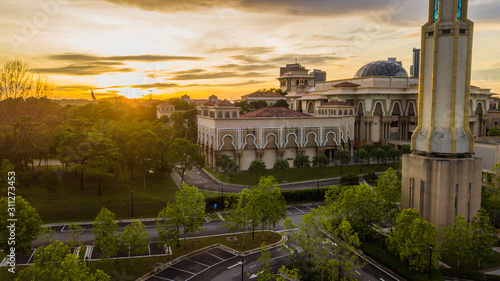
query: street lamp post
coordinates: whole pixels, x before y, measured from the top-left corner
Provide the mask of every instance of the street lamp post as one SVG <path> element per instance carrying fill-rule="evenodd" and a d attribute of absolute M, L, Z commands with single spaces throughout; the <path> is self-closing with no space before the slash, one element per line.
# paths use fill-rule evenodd
<path fill-rule="evenodd" d="M 134 217 L 133 201 L 133 189 L 131 192 L 131 209 L 132 217 Z"/>
<path fill-rule="evenodd" d="M 432 249 L 433 249 L 432 245 L 429 245 L 430 254 L 429 263 L 429 273 L 428 271 L 429 280 L 431 277 L 431 272 L 432 256 Z"/>
<path fill-rule="evenodd" d="M 242 265 L 241 272 L 241 280 L 243 281 L 244 271 L 244 264 L 245 260 L 243 258 L 241 261 L 241 267 Z"/>

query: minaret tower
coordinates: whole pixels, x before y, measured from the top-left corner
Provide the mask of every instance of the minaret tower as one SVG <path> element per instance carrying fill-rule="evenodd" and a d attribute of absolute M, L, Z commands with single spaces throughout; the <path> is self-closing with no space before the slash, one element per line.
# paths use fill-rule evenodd
<path fill-rule="evenodd" d="M 474 138 L 470 130 L 468 121 L 469 113 L 473 23 L 467 18 L 468 0 L 429 0 L 429 21 L 422 27 L 421 42 L 421 64 L 418 101 L 418 125 L 412 136 L 411 144 L 413 153 L 403 157 L 402 208 L 413 208 L 418 210 L 425 219 L 436 225 L 450 225 L 459 213 L 469 222 L 480 207 L 481 191 L 481 159 L 473 157 Z"/>

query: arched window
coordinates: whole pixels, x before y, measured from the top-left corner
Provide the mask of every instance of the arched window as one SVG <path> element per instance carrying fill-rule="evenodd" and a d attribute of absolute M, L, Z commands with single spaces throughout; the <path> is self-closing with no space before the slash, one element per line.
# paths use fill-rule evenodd
<path fill-rule="evenodd" d="M 305 86 L 308 86 L 308 80 L 305 80 L 304 83 Z"/>
<path fill-rule="evenodd" d="M 300 85 L 299 84 L 299 80 L 296 80 L 296 86 Z"/>
<path fill-rule="evenodd" d="M 218 112 L 218 116 L 216 117 L 221 118 L 222 118 L 222 112 Z"/>

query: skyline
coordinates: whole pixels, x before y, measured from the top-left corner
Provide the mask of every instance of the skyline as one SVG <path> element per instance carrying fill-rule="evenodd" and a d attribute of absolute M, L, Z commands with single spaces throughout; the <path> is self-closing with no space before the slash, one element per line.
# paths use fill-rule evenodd
<path fill-rule="evenodd" d="M 81 1 L 66 0 L 24 1 L 6 0 L 0 13 L 0 30 L 7 35 L 0 40 L 0 64 L 18 58 L 29 62 L 35 72 L 47 75 L 56 86 L 55 98 L 90 98 L 90 89 L 94 90 L 97 98 L 118 95 L 136 98 L 151 94 L 157 98 L 168 98 L 187 94 L 194 98 L 215 94 L 221 98 L 234 99 L 262 88 L 278 87 L 279 67 L 297 61 L 309 69 L 320 69 L 327 72 L 328 80 L 351 78 L 360 67 L 369 62 L 395 57 L 403 62 L 403 67 L 409 72 L 413 48 L 420 48 L 420 27 L 427 19 L 427 1 L 370 1 L 366 0 L 348 1 L 242 1 L 170 1 L 152 0 L 145 2 L 130 0 L 103 0 Z M 500 93 L 500 50 L 495 47 L 500 41 L 500 0 L 476 0 L 469 3 L 469 16 L 475 24 L 472 70 L 472 84 Z"/>

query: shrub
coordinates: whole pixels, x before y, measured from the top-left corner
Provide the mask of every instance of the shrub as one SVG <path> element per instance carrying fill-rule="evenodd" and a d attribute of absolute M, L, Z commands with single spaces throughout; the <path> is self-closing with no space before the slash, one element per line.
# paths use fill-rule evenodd
<path fill-rule="evenodd" d="M 345 175 L 341 177 L 340 182 L 343 185 L 358 185 L 359 183 L 359 178 L 358 176 L 353 174 L 348 174 L 350 175 Z"/>
<path fill-rule="evenodd" d="M 363 178 L 367 181 L 373 181 L 378 179 L 378 176 L 373 172 L 369 173 L 368 173 L 363 176 Z"/>

